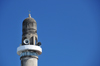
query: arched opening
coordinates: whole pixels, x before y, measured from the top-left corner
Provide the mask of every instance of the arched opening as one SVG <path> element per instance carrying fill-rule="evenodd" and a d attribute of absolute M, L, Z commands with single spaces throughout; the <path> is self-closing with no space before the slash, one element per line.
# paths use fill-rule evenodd
<path fill-rule="evenodd" d="M 30 45 L 33 45 L 33 35 L 30 39 Z"/>

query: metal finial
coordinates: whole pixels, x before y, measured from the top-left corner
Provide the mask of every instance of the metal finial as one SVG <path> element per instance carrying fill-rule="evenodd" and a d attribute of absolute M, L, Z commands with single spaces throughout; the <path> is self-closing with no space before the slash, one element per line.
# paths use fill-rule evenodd
<path fill-rule="evenodd" d="M 30 14 L 30 12 L 32 11 L 28 10 L 29 14 Z"/>
<path fill-rule="evenodd" d="M 30 13 L 31 11 L 29 9 L 28 13 L 29 11 L 29 16 L 31 19 L 31 14 Z"/>

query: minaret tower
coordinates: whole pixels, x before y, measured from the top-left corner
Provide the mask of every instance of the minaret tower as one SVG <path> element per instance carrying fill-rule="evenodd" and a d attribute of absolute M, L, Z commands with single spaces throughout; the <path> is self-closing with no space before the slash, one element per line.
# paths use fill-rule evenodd
<path fill-rule="evenodd" d="M 38 41 L 37 28 L 37 24 L 35 20 L 31 17 L 31 14 L 29 14 L 29 17 L 24 20 L 22 26 L 22 33 L 23 31 L 22 36 L 22 44 L 20 44 L 20 45 L 17 49 L 17 53 L 20 57 L 21 62 L 21 66 L 39 66 L 37 65 L 38 63 L 38 57 L 42 52 L 42 48 L 40 47 L 41 43 L 39 42 Z"/>

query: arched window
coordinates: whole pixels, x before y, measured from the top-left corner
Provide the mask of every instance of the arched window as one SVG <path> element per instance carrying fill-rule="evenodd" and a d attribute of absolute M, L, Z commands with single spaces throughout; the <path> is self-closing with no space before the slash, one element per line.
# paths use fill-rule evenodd
<path fill-rule="evenodd" d="M 30 39 L 30 45 L 33 45 L 33 35 Z"/>

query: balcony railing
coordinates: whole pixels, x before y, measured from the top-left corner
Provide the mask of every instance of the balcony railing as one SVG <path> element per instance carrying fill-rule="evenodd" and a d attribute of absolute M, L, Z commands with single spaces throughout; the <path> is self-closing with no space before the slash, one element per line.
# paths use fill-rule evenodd
<path fill-rule="evenodd" d="M 27 51 L 29 52 L 23 52 L 19 55 L 22 56 L 37 56 L 39 55 L 35 52 L 31 52 Z"/>

